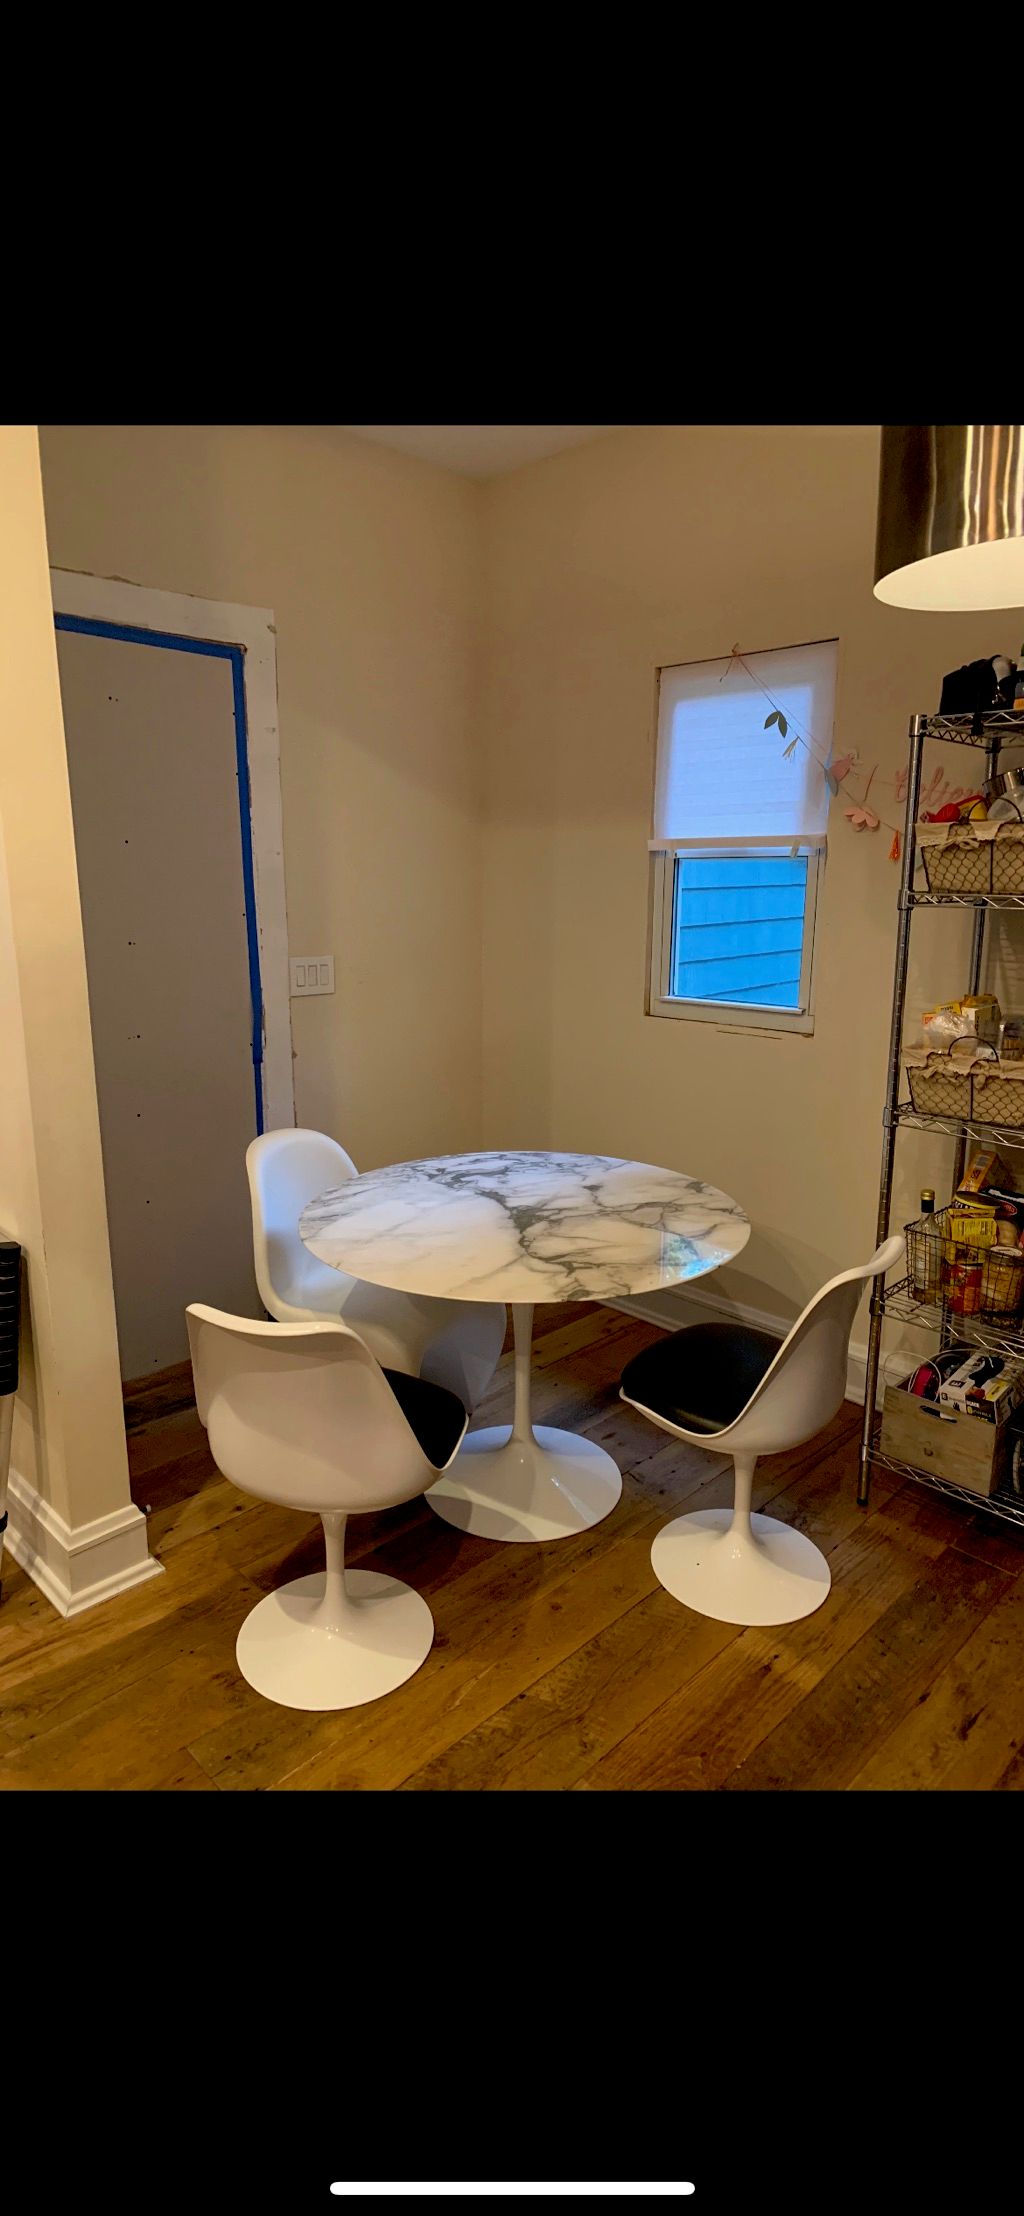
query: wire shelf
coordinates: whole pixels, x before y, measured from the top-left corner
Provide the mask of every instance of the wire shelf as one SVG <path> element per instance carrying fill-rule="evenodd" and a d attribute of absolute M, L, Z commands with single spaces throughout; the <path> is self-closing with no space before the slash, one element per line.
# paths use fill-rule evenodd
<path fill-rule="evenodd" d="M 994 741 L 1002 745 L 1012 743 L 1014 735 L 1024 746 L 1024 714 L 1011 708 L 1003 708 L 978 715 L 932 715 L 921 718 L 921 736 L 950 743 L 987 747 Z"/>
<path fill-rule="evenodd" d="M 1020 1149 L 1024 1149 L 1024 1126 L 1007 1126 L 985 1122 L 916 1112 L 910 1101 L 898 1104 L 893 1120 L 898 1125 L 958 1138 L 962 1137 L 981 1144 Z"/>
<path fill-rule="evenodd" d="M 1024 1496 L 1002 1487 L 990 1495 L 981 1495 L 971 1489 L 888 1456 L 874 1443 L 867 1451 L 866 1459 L 873 1466 L 886 1469 L 902 1479 L 910 1480 L 983 1514 L 990 1514 L 1024 1529 Z"/>
<path fill-rule="evenodd" d="M 1024 912 L 1024 893 L 914 890 L 914 873 L 921 851 L 916 838 L 915 811 L 920 790 L 923 740 L 932 740 L 984 749 L 995 762 L 1006 749 L 1024 748 L 1024 714 L 1002 706 L 980 714 L 915 716 L 910 723 L 911 756 L 907 790 L 901 885 L 897 903 L 898 921 L 887 1103 L 882 1118 L 886 1135 L 880 1176 L 879 1223 L 886 1228 L 890 1224 L 896 1137 L 905 1128 L 1013 1149 L 1024 1149 L 1024 1127 L 1008 1127 L 978 1119 L 918 1113 L 910 1101 L 898 1101 L 900 1047 L 906 1004 L 913 911 L 946 908 L 974 911 L 969 990 L 979 991 L 986 938 L 985 911 Z M 955 1341 L 1016 1357 L 1024 1354 L 1024 1328 L 1014 1330 L 1012 1320 L 958 1314 L 940 1300 L 917 1301 L 910 1272 L 872 1297 L 862 1441 L 862 1473 L 858 1499 L 868 1501 L 871 1466 L 882 1467 L 969 1509 L 976 1515 L 1000 1519 L 1024 1530 L 1024 1497 L 1005 1484 L 993 1495 L 981 1495 L 948 1479 L 885 1455 L 879 1447 L 874 1411 L 885 1320 L 925 1330 L 947 1345 Z"/>
<path fill-rule="evenodd" d="M 1024 893 L 980 893 L 932 892 L 927 890 L 911 891 L 906 897 L 906 905 L 912 907 L 983 909 L 999 911 L 1018 911 L 1024 909 Z"/>
<path fill-rule="evenodd" d="M 1024 1320 L 1019 1331 L 1005 1323 L 984 1318 L 980 1315 L 961 1315 L 937 1302 L 919 1301 L 914 1294 L 909 1274 L 885 1289 L 881 1307 L 887 1319 L 911 1324 L 991 1351 L 1018 1356 L 1024 1354 Z"/>

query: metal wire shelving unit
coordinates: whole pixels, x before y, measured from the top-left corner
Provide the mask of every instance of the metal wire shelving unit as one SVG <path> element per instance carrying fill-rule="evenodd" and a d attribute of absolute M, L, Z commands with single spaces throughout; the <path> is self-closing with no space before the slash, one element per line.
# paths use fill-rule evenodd
<path fill-rule="evenodd" d="M 959 908 L 974 911 L 968 991 L 979 991 L 984 956 L 986 918 L 989 911 L 1024 910 L 1024 893 L 956 894 L 913 889 L 916 854 L 915 827 L 919 811 L 924 745 L 928 739 L 983 749 L 986 777 L 992 776 L 1004 747 L 1024 745 L 1024 718 L 1013 710 L 1003 709 L 976 716 L 912 716 L 910 723 L 910 756 L 900 890 L 878 1214 L 878 1245 L 889 1235 L 896 1143 L 901 1131 L 910 1128 L 956 1139 L 953 1187 L 960 1183 L 968 1142 L 1024 1150 L 1024 1127 L 1007 1127 L 978 1121 L 918 1113 L 899 1095 L 911 925 L 918 909 Z M 872 1467 L 882 1468 L 982 1512 L 1024 1527 L 1024 1493 L 1017 1494 L 1006 1481 L 993 1495 L 983 1496 L 916 1466 L 891 1459 L 877 1445 L 879 1421 L 875 1405 L 885 1319 L 918 1326 L 947 1341 L 953 1336 L 998 1351 L 1024 1354 L 1024 1322 L 1019 1332 L 977 1317 L 950 1317 L 942 1306 L 916 1300 L 908 1276 L 889 1286 L 877 1279 L 872 1292 L 858 1499 L 868 1502 Z"/>

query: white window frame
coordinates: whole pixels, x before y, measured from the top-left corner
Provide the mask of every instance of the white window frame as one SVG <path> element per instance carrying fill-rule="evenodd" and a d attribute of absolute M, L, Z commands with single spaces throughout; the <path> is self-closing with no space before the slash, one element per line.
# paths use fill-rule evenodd
<path fill-rule="evenodd" d="M 648 985 L 646 1012 L 649 1016 L 716 1023 L 720 1028 L 769 1030 L 807 1036 L 814 1034 L 813 980 L 819 886 L 825 860 L 825 847 L 806 843 L 753 837 L 747 840 L 693 842 L 692 846 L 677 843 L 651 853 Z M 670 994 L 676 859 L 682 857 L 742 858 L 756 853 L 807 858 L 807 874 L 799 1000 L 797 1009 L 739 1002 L 704 1002 Z"/>
<path fill-rule="evenodd" d="M 727 1030 L 750 1029 L 809 1036 L 814 1034 L 814 968 L 818 903 L 827 854 L 827 843 L 752 835 L 748 838 L 665 842 L 665 846 L 650 845 L 647 969 L 645 1012 L 650 1017 L 714 1023 Z M 794 1009 L 736 1002 L 708 1003 L 670 994 L 676 859 L 680 856 L 738 858 L 759 852 L 806 858 L 808 864 L 798 1008 Z M 652 762 L 653 779 L 657 776 L 662 671 L 681 665 L 666 662 L 655 671 Z"/>

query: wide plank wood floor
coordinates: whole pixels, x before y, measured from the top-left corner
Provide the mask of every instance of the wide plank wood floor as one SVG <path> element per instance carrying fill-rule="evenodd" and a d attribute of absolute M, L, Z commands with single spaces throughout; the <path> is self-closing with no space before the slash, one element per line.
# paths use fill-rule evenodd
<path fill-rule="evenodd" d="M 1024 1782 L 1024 1542 L 1006 1527 L 876 1473 L 869 1512 L 855 1504 L 859 1410 L 849 1402 L 815 1442 L 759 1464 L 755 1502 L 809 1533 L 831 1560 L 833 1592 L 819 1613 L 790 1628 L 741 1630 L 692 1615 L 658 1587 L 649 1560 L 655 1531 L 683 1506 L 725 1504 L 731 1484 L 725 1459 L 670 1442 L 616 1398 L 623 1363 L 658 1333 L 613 1310 L 577 1305 L 538 1311 L 535 1413 L 601 1440 L 624 1469 L 622 1501 L 594 1531 L 558 1543 L 500 1547 L 456 1533 L 420 1503 L 350 1523 L 350 1557 L 408 1579 L 431 1602 L 436 1642 L 421 1672 L 388 1699 L 338 1716 L 304 1715 L 266 1703 L 240 1679 L 233 1653 L 238 1626 L 262 1593 L 321 1564 L 318 1521 L 249 1500 L 219 1477 L 210 1460 L 185 1369 L 125 1396 L 133 1488 L 165 1575 L 65 1623 L 7 1555 L 0 1606 L 0 1786 L 9 1790 L 770 1790 L 1019 1789 Z M 509 1354 L 476 1421 L 501 1421 L 512 1414 Z"/>

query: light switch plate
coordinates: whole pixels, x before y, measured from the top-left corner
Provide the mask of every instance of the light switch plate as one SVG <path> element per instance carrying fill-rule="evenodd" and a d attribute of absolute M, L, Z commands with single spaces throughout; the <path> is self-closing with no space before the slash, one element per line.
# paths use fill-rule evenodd
<path fill-rule="evenodd" d="M 322 994 L 333 994 L 335 989 L 334 966 L 334 957 L 329 955 L 290 958 L 290 989 L 292 997 L 303 997 Z"/>

